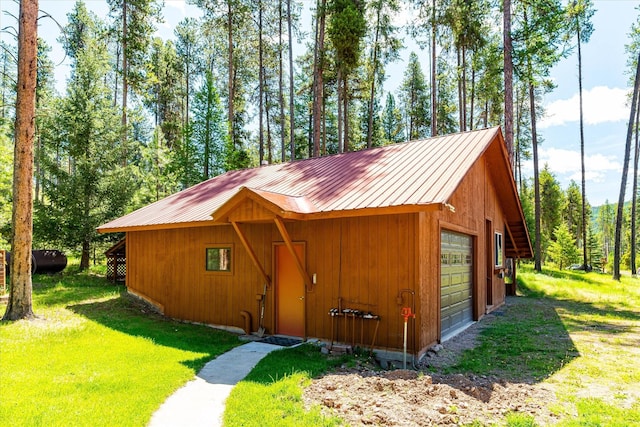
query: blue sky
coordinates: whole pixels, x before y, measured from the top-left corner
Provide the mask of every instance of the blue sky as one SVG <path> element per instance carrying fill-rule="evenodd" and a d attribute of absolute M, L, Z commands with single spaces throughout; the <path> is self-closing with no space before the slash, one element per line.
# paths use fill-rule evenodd
<path fill-rule="evenodd" d="M 627 102 L 629 78 L 625 48 L 632 23 L 637 21 L 639 2 L 626 0 L 602 0 L 593 2 L 597 10 L 593 18 L 594 32 L 588 44 L 583 46 L 583 87 L 585 122 L 586 187 L 588 199 L 593 206 L 601 205 L 606 201 L 617 202 L 620 189 L 620 184 L 630 107 Z M 580 151 L 577 54 L 573 55 L 561 61 L 552 71 L 551 75 L 557 88 L 545 97 L 546 118 L 540 122 L 540 133 L 544 140 L 540 147 L 541 164 L 547 163 L 565 188 L 572 179 L 580 183 Z M 626 198 L 630 199 L 631 195 L 629 187 Z"/>
<path fill-rule="evenodd" d="M 629 78 L 625 48 L 632 23 L 637 20 L 639 11 L 635 9 L 640 2 L 629 0 L 595 0 L 594 32 L 589 43 L 583 46 L 583 77 L 585 122 L 585 144 L 587 171 L 587 197 L 594 207 L 607 201 L 614 202 L 618 199 L 629 111 L 627 103 L 628 83 Z M 545 97 L 543 102 L 548 116 L 539 123 L 539 134 L 543 140 L 540 149 L 541 168 L 546 162 L 565 189 L 572 178 L 580 183 L 580 149 L 577 94 L 577 58 L 575 54 L 563 60 L 552 70 L 551 77 L 557 85 L 556 89 Z M 165 0 L 164 21 L 157 33 L 164 38 L 171 37 L 175 25 L 186 16 L 200 16 L 199 10 L 181 0 Z M 66 24 L 66 14 L 73 8 L 74 0 L 40 0 L 40 10 L 53 16 L 60 25 Z M 58 26 L 50 19 L 41 19 L 40 36 L 48 40 L 53 47 L 52 60 L 57 64 L 65 59 L 55 40 L 59 34 Z M 401 79 L 410 50 L 418 50 L 406 39 L 405 44 L 410 45 L 399 62 L 389 69 L 387 89 L 394 90 Z M 100 16 L 106 16 L 109 10 L 104 0 L 85 0 L 88 7 Z M 63 62 L 57 69 L 58 89 L 64 88 L 68 69 Z M 18 6 L 11 0 L 0 0 L 1 9 L 15 11 Z M 0 27 L 14 24 L 14 19 L 3 13 L 0 17 Z M 419 54 L 425 74 L 429 70 L 428 53 Z M 310 17 L 305 13 L 302 24 L 303 30 L 310 32 Z M 532 175 L 532 165 L 526 165 L 525 174 Z M 315 3 L 307 0 L 303 2 L 306 8 Z M 4 39 L 11 36 L 3 33 L 0 37 Z M 628 189 L 627 200 L 631 196 Z"/>

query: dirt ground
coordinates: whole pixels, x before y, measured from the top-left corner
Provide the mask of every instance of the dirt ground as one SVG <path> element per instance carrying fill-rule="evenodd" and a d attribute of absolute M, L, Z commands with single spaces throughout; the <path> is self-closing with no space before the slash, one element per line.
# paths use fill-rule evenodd
<path fill-rule="evenodd" d="M 495 319 L 495 315 L 488 315 L 483 321 L 473 325 L 461 334 L 445 343 L 437 353 L 431 352 L 420 361 L 419 370 L 402 370 L 380 371 L 372 365 L 364 363 L 354 368 L 343 368 L 335 372 L 313 380 L 311 385 L 305 390 L 303 398 L 307 406 L 320 405 L 323 413 L 337 415 L 353 426 L 377 425 L 392 426 L 421 426 L 464 425 L 476 421 L 486 426 L 504 420 L 504 415 L 510 412 L 517 412 L 533 416 L 539 425 L 553 424 L 558 419 L 545 408 L 556 399 L 554 393 L 543 384 L 531 382 L 508 382 L 499 378 L 482 376 L 445 375 L 434 373 L 455 362 L 462 351 L 476 345 L 479 331 Z"/>

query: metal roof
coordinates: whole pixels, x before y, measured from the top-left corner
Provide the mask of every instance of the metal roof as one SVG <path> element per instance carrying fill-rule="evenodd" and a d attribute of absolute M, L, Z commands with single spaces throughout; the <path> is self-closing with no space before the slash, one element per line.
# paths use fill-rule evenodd
<path fill-rule="evenodd" d="M 500 127 L 460 133 L 365 150 L 228 172 L 158 201 L 99 227 L 100 232 L 124 231 L 148 228 L 167 228 L 190 226 L 200 223 L 211 223 L 214 212 L 245 187 L 279 205 L 309 214 L 331 212 L 335 213 L 366 209 L 380 209 L 404 206 L 420 208 L 425 206 L 446 204 L 468 171 L 494 141 L 503 144 Z M 508 159 L 504 167 L 509 168 Z"/>

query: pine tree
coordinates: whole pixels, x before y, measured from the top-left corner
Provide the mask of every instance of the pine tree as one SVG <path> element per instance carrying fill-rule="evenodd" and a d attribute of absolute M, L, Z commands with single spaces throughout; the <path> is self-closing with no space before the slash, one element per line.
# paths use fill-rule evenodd
<path fill-rule="evenodd" d="M 159 38 L 154 38 L 150 50 L 150 56 L 146 71 L 144 83 L 145 91 L 144 103 L 154 118 L 154 125 L 162 130 L 163 134 L 162 140 L 169 149 L 180 143 L 184 134 L 183 124 L 184 120 L 183 108 L 184 88 L 183 64 L 177 54 L 174 43 L 170 41 L 165 42 Z"/>
<path fill-rule="evenodd" d="M 9 128 L 8 124 L 0 124 L 0 249 L 8 249 L 10 242 L 12 202 L 11 204 L 12 192 L 13 156 L 13 142 L 11 141 Z"/>
<path fill-rule="evenodd" d="M 37 215 L 40 231 L 51 241 L 57 241 L 69 248 L 81 248 L 80 269 L 88 268 L 92 245 L 97 237 L 95 227 L 123 213 L 136 186 L 131 181 L 131 172 L 126 168 L 120 166 L 121 154 L 117 143 L 120 137 L 119 110 L 112 104 L 110 88 L 104 82 L 109 69 L 109 63 L 105 41 L 96 16 L 88 13 L 83 3 L 77 3 L 72 16 L 85 24 L 69 29 L 81 43 L 74 45 L 69 44 L 64 47 L 73 52 L 74 63 L 65 98 L 60 103 L 56 112 L 57 132 L 54 140 L 47 142 L 58 148 L 59 157 L 50 159 L 43 165 L 47 170 L 48 179 L 44 182 L 45 203 L 38 203 Z"/>
<path fill-rule="evenodd" d="M 560 270 L 578 261 L 580 257 L 578 248 L 576 247 L 574 237 L 572 236 L 565 223 L 561 223 L 554 231 L 554 235 L 555 241 L 549 246 L 549 256 L 558 266 Z"/>
<path fill-rule="evenodd" d="M 353 0 L 331 0 L 329 5 L 330 17 L 328 32 L 334 51 L 337 71 L 338 101 L 338 139 L 339 151 L 348 151 L 350 134 L 349 127 L 349 112 L 350 96 L 349 83 L 352 72 L 356 69 L 362 50 L 362 40 L 366 31 L 366 23 L 364 15 L 364 2 Z"/>
<path fill-rule="evenodd" d="M 373 136 L 374 134 L 375 106 L 379 99 L 377 92 L 379 86 L 382 86 L 385 77 L 384 66 L 388 63 L 398 58 L 402 42 L 397 36 L 398 28 L 392 24 L 394 16 L 400 11 L 400 6 L 397 0 L 372 0 L 369 5 L 369 11 L 370 21 L 375 23 L 373 27 L 370 57 L 368 64 L 368 68 L 369 92 L 367 106 L 367 123 L 366 127 L 367 131 L 366 139 L 368 149 L 374 145 Z"/>
<path fill-rule="evenodd" d="M 33 317 L 31 268 L 33 201 L 32 181 L 33 177 L 33 150 L 35 130 L 35 105 L 37 70 L 37 34 L 38 0 L 21 0 L 19 8 L 18 54 L 14 161 L 12 203 L 13 201 L 12 224 L 12 248 L 10 286 L 10 296 L 3 320 L 15 320 Z"/>
<path fill-rule="evenodd" d="M 565 193 L 565 201 L 562 214 L 568 229 L 579 247 L 584 245 L 580 243 L 585 241 L 582 240 L 583 222 L 583 218 L 582 213 L 583 209 L 582 198 L 580 188 L 576 182 L 572 180 L 569 185 Z"/>
<path fill-rule="evenodd" d="M 588 42 L 593 31 L 593 27 L 591 19 L 595 11 L 590 0 L 572 0 L 567 7 L 567 12 L 569 24 L 569 34 L 575 34 L 578 57 L 578 76 L 579 98 L 580 120 L 581 171 L 582 205 L 582 224 L 586 223 L 586 191 L 585 168 L 584 151 L 585 153 L 583 106 L 582 79 L 582 63 L 581 44 Z M 583 248 L 583 269 L 586 270 L 588 263 L 586 245 Z M 582 239 L 586 242 L 586 228 L 582 229 Z M 633 257 L 633 269 L 635 275 L 635 257 Z"/>
<path fill-rule="evenodd" d="M 128 161 L 128 121 L 127 117 L 128 109 L 128 98 L 130 87 L 136 90 L 140 89 L 143 81 L 142 76 L 146 61 L 145 54 L 154 30 L 154 25 L 160 21 L 161 5 L 155 0 L 107 0 L 111 10 L 115 17 L 118 30 L 121 57 L 120 72 L 122 76 L 122 93 L 121 126 L 122 162 L 125 166 Z"/>
<path fill-rule="evenodd" d="M 3 39 L 0 43 L 0 124 L 12 122 L 14 116 L 15 98 L 16 93 L 15 88 L 16 77 L 15 60 L 17 56 L 14 46 L 7 44 Z"/>
<path fill-rule="evenodd" d="M 192 139 L 194 148 L 193 152 L 197 155 L 199 160 L 194 163 L 194 170 L 200 174 L 198 180 L 205 180 L 228 170 L 247 167 L 247 163 L 234 164 L 232 152 L 228 152 L 230 141 L 228 140 L 227 125 L 216 87 L 213 75 L 207 71 L 201 87 L 195 94 L 193 105 L 194 118 L 191 131 Z M 199 181 L 194 178 L 183 180 L 183 186 L 192 185 Z M 189 162 L 185 162 L 185 168 L 183 176 L 190 172 L 189 167 Z"/>
<path fill-rule="evenodd" d="M 544 260 L 544 255 L 550 243 L 554 238 L 554 232 L 558 226 L 562 223 L 562 207 L 564 203 L 564 195 L 554 174 L 549 169 L 546 163 L 544 168 L 540 173 L 540 204 L 542 213 L 541 218 L 541 250 L 542 260 Z"/>
<path fill-rule="evenodd" d="M 383 145 L 391 144 L 405 141 L 403 124 L 402 121 L 402 114 L 398 107 L 396 106 L 395 99 L 391 93 L 388 92 L 381 120 L 383 139 Z"/>
<path fill-rule="evenodd" d="M 429 97 L 427 84 L 419 62 L 417 54 L 413 51 L 410 55 L 409 60 L 400 89 L 400 97 L 405 113 L 405 124 L 408 140 L 412 140 L 426 137 L 429 133 L 430 122 L 429 117 Z"/>
<path fill-rule="evenodd" d="M 537 0 L 529 2 L 518 2 L 515 13 L 517 26 L 512 32 L 514 66 L 517 76 L 527 83 L 529 103 L 532 150 L 534 175 L 535 213 L 535 234 L 534 263 L 536 271 L 541 271 L 542 265 L 542 251 L 540 190 L 540 178 L 538 152 L 537 115 L 540 109 L 536 107 L 536 97 L 540 92 L 551 88 L 551 83 L 547 78 L 551 68 L 561 57 L 565 52 L 561 48 L 564 20 L 564 11 L 558 0 Z"/>

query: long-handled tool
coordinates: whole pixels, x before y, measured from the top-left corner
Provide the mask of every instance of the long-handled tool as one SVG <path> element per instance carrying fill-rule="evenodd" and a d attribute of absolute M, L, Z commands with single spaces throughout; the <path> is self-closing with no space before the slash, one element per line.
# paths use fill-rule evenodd
<path fill-rule="evenodd" d="M 408 324 L 408 320 L 410 317 L 415 318 L 415 314 L 412 312 L 411 307 L 402 307 L 401 314 L 404 318 L 404 327 L 403 350 L 403 369 L 406 369 L 407 357 L 407 340 Z"/>
<path fill-rule="evenodd" d="M 264 323 L 265 300 L 266 298 L 266 286 L 267 288 L 266 282 L 264 285 L 262 298 L 261 299 L 260 318 L 260 322 L 258 332 L 257 330 L 257 335 L 261 338 L 263 337 L 265 332 Z"/>

